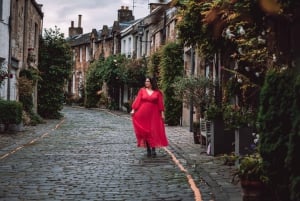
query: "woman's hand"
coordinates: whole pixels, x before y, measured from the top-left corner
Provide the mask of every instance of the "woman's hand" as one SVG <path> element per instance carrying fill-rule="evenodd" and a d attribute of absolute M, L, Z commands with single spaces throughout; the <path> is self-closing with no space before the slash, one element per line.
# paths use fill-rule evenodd
<path fill-rule="evenodd" d="M 131 116 L 133 116 L 135 112 L 133 109 L 132 109 L 130 113 Z"/>
<path fill-rule="evenodd" d="M 161 112 L 161 116 L 164 122 L 165 118 L 164 112 Z"/>

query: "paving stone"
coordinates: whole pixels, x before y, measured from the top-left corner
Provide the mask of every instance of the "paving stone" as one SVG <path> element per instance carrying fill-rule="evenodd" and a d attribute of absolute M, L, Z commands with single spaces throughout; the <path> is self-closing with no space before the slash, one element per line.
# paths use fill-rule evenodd
<path fill-rule="evenodd" d="M 25 131 L 20 133 L 7 135 L 0 135 L 0 157 L 10 152 L 8 156 L 0 159 L 0 200 L 110 200 L 120 200 L 173 201 L 180 200 L 185 201 L 196 200 L 188 182 L 187 174 L 191 176 L 200 190 L 203 201 L 235 201 L 242 200 L 238 186 L 230 183 L 230 169 L 223 166 L 217 158 L 203 154 L 205 151 L 201 145 L 194 144 L 192 134 L 186 127 L 166 127 L 167 134 L 170 144 L 166 149 L 172 152 L 187 172 L 181 171 L 164 148 L 157 149 L 157 158 L 147 158 L 145 149 L 137 148 L 132 126 L 129 115 L 121 112 L 114 112 L 114 116 L 110 111 L 102 110 L 91 110 L 74 107 L 65 107 L 62 111 L 64 115 L 64 122 L 60 124 L 61 120 L 47 120 L 47 123 L 38 125 L 34 127 L 25 127 Z M 11 154 L 18 146 L 22 148 Z M 57 129 L 53 129 L 58 125 L 60 125 Z M 35 139 L 34 143 L 30 142 Z"/>

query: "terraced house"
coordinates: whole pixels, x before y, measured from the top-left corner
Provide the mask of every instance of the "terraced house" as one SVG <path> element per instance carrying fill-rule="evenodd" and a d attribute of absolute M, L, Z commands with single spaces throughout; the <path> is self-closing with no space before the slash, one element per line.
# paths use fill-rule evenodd
<path fill-rule="evenodd" d="M 131 11 L 128 7 L 122 6 L 118 11 L 118 19 L 114 21 L 112 26 L 103 25 L 101 30 L 94 29 L 89 33 L 83 33 L 81 26 L 81 15 L 79 15 L 78 22 L 78 27 L 74 27 L 74 23 L 72 20 L 69 30 L 69 35 L 68 40 L 73 50 L 74 55 L 73 59 L 74 63 L 72 80 L 70 82 L 68 90 L 75 98 L 82 98 L 87 69 L 92 62 L 99 59 L 101 57 L 106 58 L 112 55 L 121 54 L 129 58 L 137 60 L 143 58 L 147 59 L 151 54 L 157 50 L 168 41 L 174 41 L 176 37 L 175 25 L 177 21 L 175 17 L 176 12 L 176 8 L 170 8 L 170 4 L 152 3 L 150 5 L 150 14 L 140 19 L 135 19 Z M 122 88 L 114 90 L 114 97 L 120 107 L 131 98 L 130 88 L 126 86 L 122 86 Z"/>
<path fill-rule="evenodd" d="M 43 18 L 42 5 L 34 0 L 0 0 L 0 35 L 1 33 L 0 42 L 1 47 L 0 54 L 0 65 L 3 71 L 7 73 L 0 88 L 0 98 L 8 100 L 18 100 L 19 93 L 18 88 L 18 80 L 20 69 L 38 68 L 38 60 L 39 38 L 42 32 L 42 22 Z M 36 86 L 33 93 L 34 107 L 36 110 L 37 102 Z"/>

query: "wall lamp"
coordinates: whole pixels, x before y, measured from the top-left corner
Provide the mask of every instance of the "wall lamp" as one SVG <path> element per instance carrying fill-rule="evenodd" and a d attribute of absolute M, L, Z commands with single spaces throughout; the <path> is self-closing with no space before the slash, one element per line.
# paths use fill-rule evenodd
<path fill-rule="evenodd" d="M 140 42 L 146 42 L 147 44 L 147 42 L 151 43 L 153 41 L 149 40 L 150 41 L 146 40 L 145 41 L 143 40 L 142 40 L 145 30 L 145 25 L 139 25 L 138 28 L 138 35 L 140 38 Z"/>

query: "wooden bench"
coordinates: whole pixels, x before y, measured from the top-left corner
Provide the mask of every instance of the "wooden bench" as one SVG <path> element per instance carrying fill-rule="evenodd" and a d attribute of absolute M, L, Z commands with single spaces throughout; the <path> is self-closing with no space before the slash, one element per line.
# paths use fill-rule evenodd
<path fill-rule="evenodd" d="M 200 118 L 200 132 L 201 136 L 200 143 L 202 146 L 205 145 L 206 151 L 208 147 L 211 139 L 212 134 L 212 130 L 213 130 L 211 121 L 209 121 L 203 118 Z"/>

